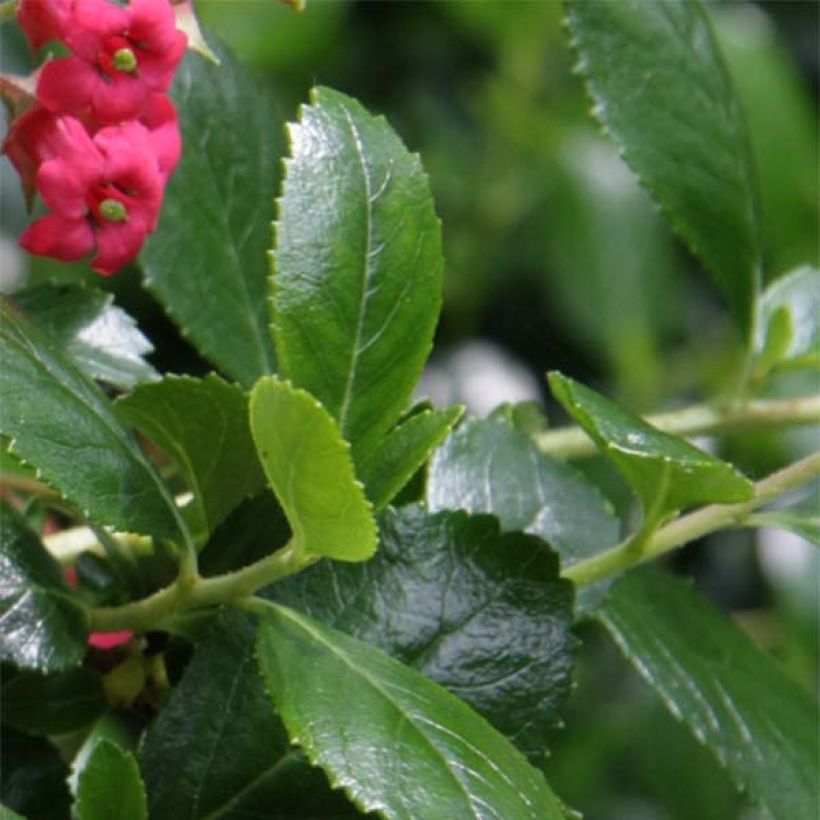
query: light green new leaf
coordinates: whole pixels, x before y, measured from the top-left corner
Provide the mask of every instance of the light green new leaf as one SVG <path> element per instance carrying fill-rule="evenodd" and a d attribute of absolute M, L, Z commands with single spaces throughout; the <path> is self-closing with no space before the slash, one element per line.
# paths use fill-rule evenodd
<path fill-rule="evenodd" d="M 790 507 L 756 514 L 747 518 L 747 523 L 754 526 L 771 527 L 786 530 L 794 533 L 820 547 L 820 499 L 815 495 L 804 502 Z"/>
<path fill-rule="evenodd" d="M 121 418 L 133 425 L 156 443 L 179 464 L 193 493 L 200 532 L 209 533 L 243 500 L 265 487 L 265 478 L 257 459 L 248 421 L 248 397 L 238 386 L 226 383 L 214 374 L 201 379 L 168 376 L 159 383 L 142 386 L 132 394 L 117 401 L 116 408 Z"/>
<path fill-rule="evenodd" d="M 274 377 L 265 377 L 255 385 L 250 398 L 250 426 L 259 456 L 269 481 L 287 517 L 297 548 L 307 553 L 348 561 L 362 561 L 372 556 L 376 549 L 377 531 L 371 505 L 366 499 L 363 486 L 356 478 L 348 444 L 342 437 L 337 424 L 324 407 L 310 394 Z"/>
<path fill-rule="evenodd" d="M 543 778 L 509 742 L 466 705 L 428 679 L 371 647 L 282 606 L 271 605 L 259 628 L 258 660 L 275 706 L 293 741 L 301 746 L 311 761 L 324 769 L 333 785 L 342 786 L 355 803 L 365 811 L 375 810 L 390 820 L 440 820 L 444 818 L 563 820 L 563 809 Z"/>
<path fill-rule="evenodd" d="M 726 70 L 706 14 L 699 0 L 617 0 L 572 0 L 567 5 L 567 18 L 579 65 L 595 105 L 594 113 L 620 148 L 625 159 L 662 208 L 672 224 L 714 276 L 745 333 L 751 328 L 760 267 L 758 210 L 749 140 L 739 102 Z"/>
<path fill-rule="evenodd" d="M 604 455 L 613 461 L 639 497 L 645 510 L 659 517 L 670 511 L 710 502 L 739 502 L 751 499 L 753 492 L 753 484 L 732 466 L 695 447 L 683 439 L 660 431 L 592 390 L 557 372 L 549 373 L 549 383 L 554 396 L 593 440 Z"/>
<path fill-rule="evenodd" d="M 0 303 L 0 433 L 12 438 L 12 452 L 37 468 L 42 478 L 61 492 L 90 518 L 121 530 L 171 537 L 178 533 L 175 505 L 167 489 L 138 445 L 118 420 L 107 398 L 55 344 L 6 303 Z"/>
<path fill-rule="evenodd" d="M 0 501 L 0 660 L 9 662 L 20 668 L 45 672 L 57 672 L 79 664 L 86 651 L 86 620 L 79 601 L 75 599 L 64 578 L 60 568 L 33 532 L 29 530 L 19 513 Z"/>
<path fill-rule="evenodd" d="M 272 106 L 267 103 L 250 75 L 214 37 L 210 40 L 219 58 L 219 66 L 189 53 L 178 71 L 170 93 L 178 108 L 184 148 L 180 164 L 169 182 L 157 231 L 150 237 L 140 257 L 147 285 L 199 351 L 232 378 L 249 387 L 259 376 L 273 371 L 274 355 L 268 330 L 267 283 L 267 259 L 277 168 L 279 126 L 271 116 Z"/>
<path fill-rule="evenodd" d="M 79 778 L 75 810 L 76 820 L 146 820 L 148 816 L 146 795 L 136 760 L 132 755 L 110 740 L 103 739 L 97 742 Z"/>
<path fill-rule="evenodd" d="M 411 416 L 388 433 L 361 466 L 361 473 L 368 495 L 376 511 L 382 509 L 405 485 L 425 462 L 436 447 L 440 444 L 463 413 L 462 406 L 438 410 L 426 410 Z"/>
<path fill-rule="evenodd" d="M 761 365 L 769 369 L 773 367 L 820 367 L 820 269 L 804 266 L 783 276 L 771 284 L 761 296 L 759 303 L 759 317 L 757 329 L 756 349 Z"/>
<path fill-rule="evenodd" d="M 299 123 L 289 125 L 291 157 L 285 161 L 285 180 L 279 206 L 273 262 L 273 333 L 283 376 L 315 395 L 337 420 L 342 433 L 359 457 L 373 447 L 404 410 L 428 356 L 440 306 L 443 263 L 439 222 L 435 214 L 428 182 L 417 156 L 409 153 L 383 118 L 371 116 L 356 100 L 322 87 L 311 92 L 311 105 L 302 107 Z"/>
<path fill-rule="evenodd" d="M 139 383 L 157 380 L 160 375 L 143 358 L 153 351 L 153 346 L 138 329 L 133 319 L 119 307 L 114 306 L 112 294 L 75 285 L 44 284 L 14 293 L 14 301 L 55 343 L 70 356 L 87 375 L 123 389 L 130 389 Z"/>
<path fill-rule="evenodd" d="M 779 820 L 813 817 L 820 799 L 817 733 L 818 715 L 815 702 L 789 678 L 772 658 L 762 652 L 737 628 L 688 585 L 666 573 L 649 570 L 633 572 L 619 581 L 596 614 L 629 660 L 677 718 L 685 723 L 700 741 L 711 750 L 741 788 L 766 807 Z"/>

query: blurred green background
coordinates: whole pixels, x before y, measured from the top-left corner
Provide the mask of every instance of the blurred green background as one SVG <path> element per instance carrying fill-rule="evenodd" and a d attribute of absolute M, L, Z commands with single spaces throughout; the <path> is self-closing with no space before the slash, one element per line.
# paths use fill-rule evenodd
<path fill-rule="evenodd" d="M 542 373 L 555 367 L 594 385 L 641 412 L 709 398 L 730 378 L 740 344 L 711 282 L 685 248 L 674 238 L 615 150 L 594 125 L 562 28 L 562 5 L 548 0 L 462 0 L 454 2 L 351 2 L 311 0 L 301 15 L 271 0 L 196 0 L 202 22 L 251 66 L 260 81 L 260 104 L 273 104 L 284 121 L 292 119 L 313 84 L 328 84 L 358 98 L 374 112 L 384 113 L 408 145 L 423 156 L 443 223 L 447 264 L 444 307 L 434 359 L 424 387 L 440 401 L 467 400 L 479 414 L 500 399 L 547 398 Z M 755 817 L 708 754 L 672 719 L 596 630 L 579 628 L 584 644 L 575 699 L 548 769 L 556 790 L 591 820 L 724 820 Z M 767 281 L 805 262 L 820 262 L 817 103 L 819 6 L 811 2 L 711 3 L 712 18 L 749 121 L 762 201 Z M 817 689 L 817 552 L 778 534 L 722 536 L 720 550 L 698 543 L 674 562 L 725 609 L 734 611 L 757 640 L 777 653 L 801 684 Z M 25 258 L 16 251 L 14 237 L 28 221 L 14 175 L 5 159 L 0 166 L 0 286 L 7 291 L 44 278 L 94 278 L 84 268 Z M 139 285 L 138 270 L 104 281 L 156 345 L 155 363 L 162 369 L 203 372 L 206 368 Z M 817 443 L 816 431 L 730 438 L 723 454 L 757 477 Z M 0 34 L 0 70 L 25 72 L 32 63 L 18 31 L 6 25 Z M 628 516 L 623 488 L 604 466 L 592 460 L 583 465 Z M 767 389 L 783 395 L 820 388 L 817 373 L 777 382 Z"/>

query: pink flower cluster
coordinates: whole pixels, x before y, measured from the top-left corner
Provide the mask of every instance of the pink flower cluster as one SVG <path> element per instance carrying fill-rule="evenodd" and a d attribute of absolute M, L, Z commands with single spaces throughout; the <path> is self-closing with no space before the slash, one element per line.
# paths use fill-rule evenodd
<path fill-rule="evenodd" d="M 38 71 L 34 104 L 12 121 L 3 148 L 20 175 L 25 192 L 38 192 L 51 212 L 32 223 L 19 239 L 22 246 L 30 252 L 72 262 L 97 249 L 91 268 L 105 276 L 114 273 L 138 255 L 146 236 L 156 228 L 166 184 L 180 157 L 181 141 L 176 112 L 166 92 L 186 49 L 187 37 L 177 29 L 171 0 L 131 0 L 127 7 L 108 0 L 21 0 L 18 20 L 34 49 L 55 39 L 69 47 L 71 56 L 50 60 Z"/>

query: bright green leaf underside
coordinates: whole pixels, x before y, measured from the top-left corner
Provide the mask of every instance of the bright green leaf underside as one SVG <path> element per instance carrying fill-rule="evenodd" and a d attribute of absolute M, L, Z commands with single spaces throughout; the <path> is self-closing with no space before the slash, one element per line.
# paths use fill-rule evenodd
<path fill-rule="evenodd" d="M 440 820 L 444 818 L 563 820 L 561 805 L 543 778 L 510 743 L 459 700 L 423 676 L 393 660 L 367 644 L 341 634 L 287 608 L 273 605 L 260 626 L 258 645 L 259 662 L 275 706 L 294 741 L 302 747 L 310 760 L 323 768 L 334 785 L 342 786 L 361 809 L 379 811 L 385 818 L 408 820 Z"/>
<path fill-rule="evenodd" d="M 301 108 L 299 122 L 289 125 L 291 157 L 285 161 L 285 180 L 278 206 L 272 283 L 273 331 L 282 375 L 317 397 L 335 419 L 358 459 L 372 450 L 406 407 L 430 350 L 440 306 L 443 263 L 440 226 L 433 207 L 429 184 L 417 156 L 409 153 L 383 117 L 373 117 L 356 100 L 324 87 L 311 93 L 311 104 Z"/>
<path fill-rule="evenodd" d="M 567 18 L 580 69 L 595 105 L 594 112 L 619 147 L 624 157 L 679 232 L 716 279 L 744 332 L 751 329 L 759 276 L 760 259 L 756 192 L 752 182 L 755 177 L 744 117 L 701 2 L 686 0 L 573 0 L 567 4 Z"/>
<path fill-rule="evenodd" d="M 298 547 L 307 553 L 348 561 L 362 561 L 372 556 L 376 548 L 377 532 L 371 506 L 365 497 L 364 488 L 355 476 L 349 445 L 342 437 L 335 421 L 320 403 L 310 394 L 274 377 L 265 377 L 255 385 L 250 398 L 250 425 L 258 453 L 268 479 L 286 515 Z"/>
<path fill-rule="evenodd" d="M 762 652 L 737 628 L 688 585 L 666 573 L 645 571 L 630 574 L 618 583 L 596 614 L 632 664 L 672 711 L 715 754 L 737 783 L 781 820 L 814 816 L 820 798 L 818 777 L 817 706 L 808 695 L 795 685 L 772 658 Z"/>
<path fill-rule="evenodd" d="M 740 502 L 752 498 L 753 484 L 730 465 L 693 446 L 683 439 L 662 432 L 592 390 L 557 372 L 551 372 L 549 382 L 554 396 L 595 442 L 603 454 L 614 462 L 640 498 L 645 509 L 653 508 L 658 514 L 709 502 Z"/>

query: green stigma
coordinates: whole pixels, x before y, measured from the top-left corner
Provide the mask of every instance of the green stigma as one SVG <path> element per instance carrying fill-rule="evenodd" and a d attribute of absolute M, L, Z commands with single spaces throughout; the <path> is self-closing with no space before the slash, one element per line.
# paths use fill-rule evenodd
<path fill-rule="evenodd" d="M 111 198 L 107 198 L 100 203 L 99 210 L 100 215 L 107 221 L 118 222 L 126 221 L 128 215 L 125 206 L 118 200 Z"/>
<path fill-rule="evenodd" d="M 134 52 L 129 48 L 120 48 L 113 54 L 113 66 L 119 71 L 126 73 L 133 73 L 137 68 L 138 63 Z"/>

